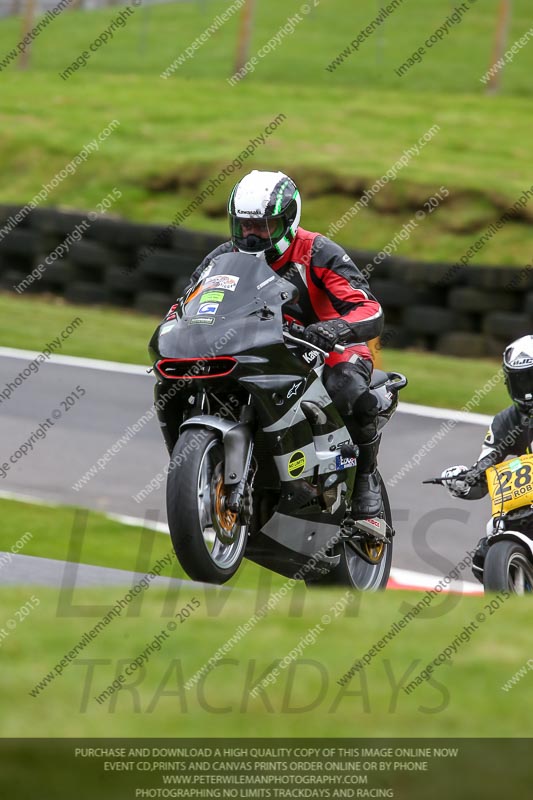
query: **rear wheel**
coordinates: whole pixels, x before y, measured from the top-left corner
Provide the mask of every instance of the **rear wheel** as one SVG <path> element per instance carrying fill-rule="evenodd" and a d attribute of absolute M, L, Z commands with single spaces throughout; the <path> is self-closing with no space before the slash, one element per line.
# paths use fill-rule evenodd
<path fill-rule="evenodd" d="M 341 556 L 338 566 L 326 575 L 317 579 L 306 581 L 307 585 L 339 585 L 351 587 L 355 589 L 373 591 L 385 588 L 387 584 L 391 567 L 393 546 L 392 542 L 386 542 L 370 539 L 357 541 L 345 540 L 335 546 L 333 553 Z M 383 480 L 380 475 L 380 482 L 384 513 L 384 517 L 388 530 L 392 531 L 392 518 L 389 500 Z"/>
<path fill-rule="evenodd" d="M 227 498 L 224 486 L 224 448 L 219 436 L 214 432 L 203 429 L 188 429 L 179 437 L 172 454 L 167 482 L 167 514 L 171 538 L 177 558 L 185 571 L 192 579 L 219 584 L 226 582 L 235 574 L 243 557 L 247 540 L 247 527 L 236 513 L 229 511 L 226 507 Z"/>
<path fill-rule="evenodd" d="M 521 595 L 533 591 L 533 565 L 526 549 L 515 541 L 504 540 L 492 544 L 489 548 L 484 563 L 483 580 L 485 591 L 490 592 L 508 591 L 512 593 Z"/>

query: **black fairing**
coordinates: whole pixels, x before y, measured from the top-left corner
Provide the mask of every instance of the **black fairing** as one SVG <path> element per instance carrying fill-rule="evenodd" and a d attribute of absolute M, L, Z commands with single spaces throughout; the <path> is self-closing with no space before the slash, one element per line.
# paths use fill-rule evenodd
<path fill-rule="evenodd" d="M 176 309 L 176 320 L 170 323 L 164 322 L 155 331 L 149 346 L 153 362 L 165 357 L 187 358 L 223 355 L 236 355 L 252 351 L 255 355 L 260 350 L 277 345 L 284 345 L 282 307 L 284 303 L 295 299 L 297 291 L 291 283 L 277 276 L 262 258 L 240 253 L 221 254 L 212 260 L 201 278 L 185 298 L 181 298 Z M 209 303 L 201 299 L 207 295 L 216 296 L 223 293 L 221 302 L 212 301 L 213 306 L 217 304 L 216 313 L 200 313 L 201 306 L 205 307 Z M 234 283 L 233 289 L 219 287 L 215 284 L 228 285 Z M 170 326 L 164 334 L 160 332 L 166 325 Z"/>
<path fill-rule="evenodd" d="M 197 359 L 230 356 L 237 360 L 237 366 L 227 378 L 203 378 L 199 380 L 186 380 L 184 388 L 193 392 L 200 388 L 225 393 L 239 389 L 254 395 L 254 403 L 260 423 L 267 425 L 287 410 L 276 405 L 276 394 L 284 398 L 296 381 L 306 381 L 313 368 L 286 345 L 283 335 L 283 304 L 296 300 L 297 290 L 290 282 L 278 277 L 262 258 L 240 253 L 228 253 L 216 257 L 186 297 L 178 301 L 175 320 L 162 322 L 153 335 L 148 349 L 154 363 L 166 358 Z M 173 398 L 158 415 L 167 446 L 170 450 L 177 437 L 176 411 L 185 409 L 184 401 Z M 175 380 L 163 377 L 157 370 L 156 400 L 164 397 Z M 214 313 L 202 314 L 206 296 L 221 297 Z M 219 288 L 215 284 L 228 285 L 235 282 L 234 290 Z M 287 440 L 294 440 L 294 431 L 287 431 Z M 296 437 L 294 447 L 300 446 Z"/>

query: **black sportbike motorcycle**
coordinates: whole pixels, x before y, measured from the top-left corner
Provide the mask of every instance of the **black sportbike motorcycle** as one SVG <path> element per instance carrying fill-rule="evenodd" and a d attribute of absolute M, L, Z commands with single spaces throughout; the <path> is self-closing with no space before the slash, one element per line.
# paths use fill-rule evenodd
<path fill-rule="evenodd" d="M 301 325 L 290 331 L 283 318 L 283 305 L 296 300 L 299 291 L 289 282 L 277 276 L 263 259 L 239 253 L 218 255 L 203 272 L 195 286 L 171 308 L 166 320 L 156 329 L 149 346 L 157 380 L 155 394 L 161 428 L 171 457 L 167 481 L 167 510 L 170 535 L 179 561 L 191 579 L 222 584 L 235 574 L 243 557 L 288 577 L 303 578 L 307 584 L 330 583 L 371 590 L 385 587 L 390 573 L 394 530 L 386 490 L 382 481 L 383 517 L 355 522 L 350 512 L 358 452 L 321 379 L 327 352 L 317 350 L 300 337 Z M 372 385 L 380 405 L 379 424 L 382 428 L 397 407 L 397 391 L 408 383 L 402 375 L 374 370 Z"/>

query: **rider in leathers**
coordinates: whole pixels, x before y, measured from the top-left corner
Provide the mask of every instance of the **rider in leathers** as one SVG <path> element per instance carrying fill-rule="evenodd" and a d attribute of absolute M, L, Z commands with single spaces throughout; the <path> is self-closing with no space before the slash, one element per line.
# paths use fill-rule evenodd
<path fill-rule="evenodd" d="M 506 385 L 513 404 L 500 412 L 495 416 L 485 437 L 480 455 L 476 463 L 470 468 L 463 466 L 449 467 L 442 473 L 442 477 L 448 479 L 447 486 L 453 496 L 468 499 L 478 499 L 486 495 L 488 490 L 485 472 L 489 468 L 511 456 L 518 456 L 532 452 L 533 440 L 533 335 L 527 335 L 513 342 L 504 351 L 502 366 Z"/>
<path fill-rule="evenodd" d="M 369 390 L 373 364 L 367 341 L 379 336 L 383 327 L 383 313 L 380 305 L 370 291 L 365 278 L 342 247 L 320 234 L 307 231 L 300 227 L 301 203 L 299 192 L 293 181 L 283 173 L 267 172 L 254 170 L 236 184 L 228 201 L 232 239 L 213 250 L 195 270 L 185 293 L 192 287 L 212 258 L 223 253 L 239 251 L 265 257 L 272 269 L 295 285 L 300 293 L 297 301 L 284 307 L 285 319 L 305 326 L 304 336 L 310 344 L 331 352 L 337 343 L 347 346 L 343 354 L 331 353 L 327 360 L 324 375 L 325 385 L 360 451 L 352 512 L 354 518 L 373 518 L 382 512 L 381 494 L 377 472 L 377 458 L 380 438 L 377 431 L 377 402 Z"/>

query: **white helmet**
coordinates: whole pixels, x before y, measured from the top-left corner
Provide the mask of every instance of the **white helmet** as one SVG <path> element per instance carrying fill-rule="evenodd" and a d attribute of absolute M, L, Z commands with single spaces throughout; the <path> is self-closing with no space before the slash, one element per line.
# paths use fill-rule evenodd
<path fill-rule="evenodd" d="M 282 172 L 272 172 L 255 170 L 245 176 L 236 184 L 229 199 L 228 208 L 232 243 L 239 251 L 259 255 L 263 254 L 269 264 L 274 263 L 289 247 L 295 237 L 301 216 L 301 198 L 294 181 Z M 245 220 L 253 220 L 257 223 L 253 226 L 261 236 L 251 233 L 245 234 L 243 223 L 246 229 Z"/>
<path fill-rule="evenodd" d="M 503 370 L 508 391 L 514 403 L 521 411 L 529 414 L 533 413 L 533 335 L 526 335 L 511 343 L 505 350 L 503 356 Z"/>

